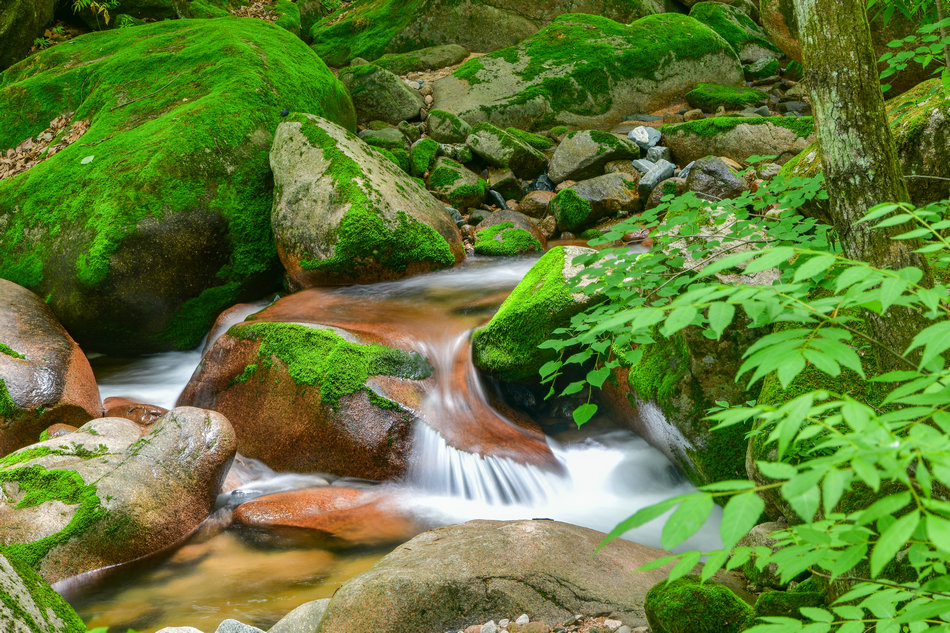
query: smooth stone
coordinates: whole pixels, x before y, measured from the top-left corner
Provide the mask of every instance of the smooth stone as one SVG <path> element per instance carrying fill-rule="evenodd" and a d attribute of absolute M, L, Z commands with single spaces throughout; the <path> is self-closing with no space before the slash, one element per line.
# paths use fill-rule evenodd
<path fill-rule="evenodd" d="M 655 165 L 655 161 L 650 160 L 646 159 L 637 159 L 632 161 L 632 166 L 638 171 L 644 174 L 648 173 Z"/>
<path fill-rule="evenodd" d="M 636 143 L 641 149 L 645 151 L 657 145 L 661 139 L 662 135 L 660 131 L 654 128 L 645 126 L 638 126 L 630 131 L 627 135 L 628 139 Z"/>
<path fill-rule="evenodd" d="M 267 633 L 261 629 L 243 623 L 233 619 L 226 619 L 220 623 L 215 633 Z"/>
<path fill-rule="evenodd" d="M 529 623 L 530 619 L 528 615 L 526 614 L 522 614 L 515 620 L 516 624 L 523 625 L 525 625 Z"/>
<path fill-rule="evenodd" d="M 528 188 L 529 191 L 547 191 L 554 192 L 556 185 L 546 174 L 542 174 L 535 179 Z"/>
<path fill-rule="evenodd" d="M 671 153 L 669 147 L 659 146 L 653 146 L 648 149 L 646 155 L 646 159 L 655 163 L 661 160 L 671 161 Z"/>
<path fill-rule="evenodd" d="M 657 163 L 648 171 L 644 175 L 641 179 L 638 185 L 638 192 L 642 200 L 648 198 L 654 187 L 662 181 L 672 177 L 676 167 L 673 163 L 664 160 Z"/>
<path fill-rule="evenodd" d="M 311 633 L 316 630 L 325 613 L 331 599 L 327 598 L 305 603 L 290 612 L 269 629 L 266 633 Z"/>

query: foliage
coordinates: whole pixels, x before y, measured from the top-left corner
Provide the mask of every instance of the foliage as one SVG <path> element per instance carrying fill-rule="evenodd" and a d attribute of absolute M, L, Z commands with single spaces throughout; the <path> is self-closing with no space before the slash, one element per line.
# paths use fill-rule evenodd
<path fill-rule="evenodd" d="M 109 9 L 115 9 L 119 4 L 118 0 L 73 0 L 73 9 L 75 13 L 87 10 L 91 11 L 95 16 L 102 16 L 106 26 L 110 21 Z"/>
<path fill-rule="evenodd" d="M 888 47 L 901 50 L 894 52 L 885 52 L 878 61 L 887 64 L 887 68 L 880 73 L 882 80 L 906 69 L 910 62 L 918 63 L 925 68 L 942 56 L 943 60 L 942 65 L 938 63 L 934 68 L 934 74 L 939 74 L 945 87 L 950 89 L 950 36 L 946 30 L 950 23 L 950 19 L 944 16 L 941 4 L 942 0 L 868 0 L 868 10 L 871 17 L 881 16 L 883 24 L 887 25 L 896 13 L 910 20 L 920 21 L 921 25 L 916 32 L 901 39 L 888 42 Z M 881 90 L 885 92 L 892 86 L 884 84 Z"/>
<path fill-rule="evenodd" d="M 950 503 L 946 499 L 950 478 L 950 372 L 945 357 L 950 347 L 950 311 L 947 285 L 922 286 L 920 269 L 883 270 L 844 257 L 818 224 L 793 240 L 795 230 L 808 222 L 784 211 L 771 223 L 734 213 L 726 239 L 705 238 L 687 255 L 667 238 L 650 253 L 599 264 L 600 284 L 613 300 L 574 319 L 573 330 L 546 344 L 562 351 L 562 358 L 541 369 L 550 381 L 565 364 L 598 358 L 598 364 L 587 375 L 588 386 L 599 386 L 618 362 L 636 362 L 653 329 L 668 337 L 688 327 L 700 328 L 710 338 L 720 338 L 741 312 L 751 328 L 785 325 L 761 336 L 748 348 L 737 378 L 754 382 L 773 373 L 785 388 L 808 366 L 834 377 L 847 369 L 886 387 L 887 394 L 879 408 L 830 390 L 812 390 L 777 405 L 723 403 L 709 415 L 722 429 L 752 420 L 779 457 L 756 464 L 767 483 L 739 480 L 719 482 L 642 509 L 616 527 L 607 540 L 669 513 L 660 540 L 665 549 L 678 546 L 703 524 L 717 501 L 724 504 L 721 550 L 709 552 L 701 577 L 708 580 L 721 567 L 733 569 L 752 561 L 761 569 L 774 562 L 784 582 L 808 571 L 830 584 L 831 606 L 800 608 L 803 619 L 766 617 L 750 630 L 756 633 L 950 631 Z M 864 219 L 877 227 L 910 226 L 895 240 L 924 240 L 921 249 L 944 280 L 950 261 L 950 203 L 946 201 L 918 208 L 903 203 L 875 206 Z M 918 333 L 907 350 L 889 349 L 859 326 L 862 310 L 884 315 L 897 306 L 922 314 L 933 323 Z M 777 549 L 734 546 L 760 520 L 766 490 L 776 491 L 803 521 L 775 533 Z M 877 355 L 893 355 L 905 368 L 879 376 L 855 351 L 858 339 L 868 340 Z M 673 562 L 670 580 L 686 576 L 705 554 L 693 551 L 670 556 L 644 567 L 654 568 Z M 679 199 L 667 202 L 666 229 L 702 206 Z M 859 503 L 841 503 L 850 490 L 864 487 L 874 492 Z M 707 224 L 723 217 L 722 209 L 706 206 Z M 747 282 L 772 270 L 775 282 L 755 284 Z M 580 342 L 584 350 L 563 361 L 563 351 Z M 592 404 L 574 414 L 579 423 L 590 417 Z M 735 251 L 719 258 L 707 255 L 712 248 Z M 755 208 L 759 193 L 740 201 Z M 780 196 L 801 197 L 801 192 L 786 188 Z M 683 224 L 686 232 L 696 232 L 696 222 Z M 768 246 L 740 250 L 740 243 Z"/>

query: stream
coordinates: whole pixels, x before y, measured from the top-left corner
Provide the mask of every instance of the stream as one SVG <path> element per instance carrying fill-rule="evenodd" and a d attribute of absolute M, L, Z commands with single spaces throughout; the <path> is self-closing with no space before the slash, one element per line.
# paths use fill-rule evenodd
<path fill-rule="evenodd" d="M 470 430 L 492 418 L 498 428 L 514 427 L 497 409 L 469 359 L 468 332 L 486 321 L 536 260 L 471 258 L 457 268 L 398 281 L 336 289 L 305 290 L 275 304 L 268 311 L 289 322 L 302 310 L 315 321 L 360 330 L 360 323 L 397 331 L 403 343 L 425 355 L 435 368 L 435 387 L 427 395 L 415 431 L 415 446 L 408 475 L 401 481 L 380 483 L 421 526 L 432 527 L 476 519 L 550 518 L 607 532 L 642 506 L 694 489 L 661 454 L 638 437 L 601 416 L 579 429 L 535 419 L 546 431 L 544 439 L 561 468 L 543 468 L 503 455 L 482 456 L 455 447 L 464 445 Z M 188 542 L 171 553 L 113 571 L 103 580 L 75 579 L 56 586 L 71 601 L 89 628 L 110 627 L 110 633 L 125 633 L 127 628 L 150 633 L 167 626 L 192 626 L 212 632 L 222 619 L 235 618 L 266 630 L 289 611 L 307 601 L 331 596 L 344 581 L 368 569 L 394 546 L 335 549 L 276 540 L 262 540 L 236 526 L 228 526 L 226 501 Z M 129 359 L 101 356 L 91 358 L 103 398 L 121 396 L 170 409 L 201 359 L 202 348 Z M 323 480 L 322 475 L 276 473 L 255 460 L 242 460 L 254 478 L 236 492 L 250 498 L 268 492 L 301 488 Z M 718 548 L 719 510 L 684 548 Z M 626 538 L 659 548 L 660 521 L 627 533 Z M 242 308 L 233 321 L 270 305 L 270 299 Z"/>

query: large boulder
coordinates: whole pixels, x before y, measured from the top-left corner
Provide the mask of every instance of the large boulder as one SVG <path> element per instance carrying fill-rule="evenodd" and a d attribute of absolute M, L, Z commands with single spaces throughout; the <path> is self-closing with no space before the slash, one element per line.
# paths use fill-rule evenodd
<path fill-rule="evenodd" d="M 535 221 L 523 214 L 516 211 L 504 209 L 494 212 L 483 220 L 475 227 L 476 235 L 474 250 L 476 254 L 490 256 L 508 256 L 521 255 L 531 252 L 542 252 L 546 244 L 546 240 Z"/>
<path fill-rule="evenodd" d="M 25 57 L 29 52 L 35 38 L 42 36 L 45 26 L 53 20 L 54 10 L 56 6 L 56 0 L 7 0 L 0 7 L 0 70 L 4 69 Z"/>
<path fill-rule="evenodd" d="M 406 471 L 412 440 L 413 406 L 422 401 L 422 380 L 431 374 L 431 368 L 422 356 L 357 338 L 344 330 L 309 322 L 302 317 L 287 323 L 272 320 L 271 313 L 293 311 L 294 304 L 314 299 L 300 292 L 231 329 L 218 339 L 207 353 L 180 398 L 178 403 L 218 410 L 231 420 L 238 438 L 238 450 L 244 456 L 260 459 L 276 470 L 315 471 L 379 480 L 397 477 Z"/>
<path fill-rule="evenodd" d="M 581 180 L 603 175 L 606 163 L 619 160 L 640 158 L 641 149 L 633 142 L 610 133 L 597 130 L 580 130 L 569 133 L 560 143 L 553 154 L 549 166 L 548 175 L 554 184 L 567 180 Z"/>
<path fill-rule="evenodd" d="M 812 117 L 716 117 L 666 126 L 662 128 L 665 144 L 669 147 L 674 158 L 679 164 L 684 165 L 708 155 L 728 157 L 740 163 L 754 155 L 764 155 L 775 156 L 774 162 L 784 164 L 801 152 L 815 139 Z"/>
<path fill-rule="evenodd" d="M 946 141 L 950 132 L 950 101 L 939 79 L 934 79 L 925 82 L 906 92 L 887 101 L 886 108 L 888 119 L 911 200 L 914 204 L 923 205 L 950 197 L 950 148 Z M 820 149 L 817 142 L 813 142 L 802 149 L 800 153 L 787 162 L 780 173 L 787 176 L 813 176 L 822 172 Z M 827 200 L 815 200 L 810 202 L 807 210 L 828 222 Z"/>
<path fill-rule="evenodd" d="M 94 375 L 86 357 L 75 342 L 58 322 L 49 307 L 33 293 L 11 282 L 0 280 L 0 456 L 39 440 L 40 433 L 52 424 L 80 425 L 102 414 L 103 407 Z"/>
<path fill-rule="evenodd" d="M 326 119 L 308 114 L 296 116 L 279 126 L 270 155 L 276 189 L 272 214 L 273 230 L 281 260 L 292 283 L 296 286 L 370 282 L 397 278 L 454 265 L 464 257 L 460 232 L 444 207 L 419 183 L 348 131 Z"/>
<path fill-rule="evenodd" d="M 388 70 L 372 64 L 364 64 L 343 69 L 339 74 L 340 79 L 349 91 L 355 107 L 358 121 L 361 125 L 376 120 L 397 124 L 404 120 L 418 119 L 421 110 L 425 104 L 419 92 L 409 87 L 404 81 Z"/>
<path fill-rule="evenodd" d="M 739 633 L 751 627 L 755 620 L 752 607 L 741 599 L 727 587 L 714 581 L 701 582 L 698 576 L 690 575 L 669 583 L 659 583 L 647 593 L 644 607 L 652 633 Z"/>
<path fill-rule="evenodd" d="M 511 46 L 532 35 L 562 14 L 573 12 L 597 14 L 624 23 L 664 10 L 664 0 L 543 0 L 415 0 L 408 2 L 397 0 L 367 0 L 345 4 L 340 10 L 313 26 L 310 32 L 314 50 L 331 65 L 342 66 L 355 57 L 374 60 L 386 53 L 398 53 L 412 51 L 422 46 L 456 44 L 476 52 L 488 52 Z"/>
<path fill-rule="evenodd" d="M 603 17 L 581 14 L 559 16 L 551 25 L 516 46 L 467 61 L 448 76 L 432 83 L 436 107 L 454 112 L 472 124 L 487 121 L 501 127 L 510 126 L 525 130 L 544 129 L 558 123 L 578 127 L 598 127 L 615 124 L 631 112 L 648 112 L 664 107 L 710 77 L 725 85 L 740 85 L 743 75 L 739 60 L 731 46 L 711 29 L 691 17 L 670 13 L 646 16 L 627 26 Z"/>
<path fill-rule="evenodd" d="M 573 317 L 599 298 L 595 295 L 588 295 L 570 285 L 569 281 L 583 273 L 583 267 L 573 264 L 574 257 L 592 253 L 593 249 L 570 246 L 559 247 L 551 249 L 536 263 L 500 307 L 489 323 L 475 331 L 472 336 L 473 362 L 479 369 L 508 381 L 539 381 L 539 368 L 554 356 L 553 350 L 540 350 L 538 346 L 552 335 L 555 329 L 566 326 Z"/>
<path fill-rule="evenodd" d="M 743 63 L 748 63 L 764 58 L 774 58 L 780 55 L 778 48 L 770 42 L 764 30 L 748 15 L 739 6 L 726 4 L 722 2 L 708 0 L 692 5 L 689 15 L 710 27 L 733 47 Z"/>
<path fill-rule="evenodd" d="M 207 517 L 235 452 L 235 437 L 229 422 L 219 413 L 192 408 L 176 408 L 166 414 L 143 435 L 140 426 L 123 418 L 102 418 L 86 423 L 75 432 L 32 445 L 0 459 L 0 541 L 7 553 L 19 557 L 39 572 L 47 581 L 54 582 L 88 571 L 127 562 L 161 551 L 182 541 Z"/>
<path fill-rule="evenodd" d="M 0 629 L 10 633 L 86 633 L 86 627 L 71 606 L 57 593 L 31 568 L 16 558 L 0 553 Z"/>
<path fill-rule="evenodd" d="M 631 176 L 618 172 L 614 172 L 582 181 L 560 191 L 551 202 L 550 209 L 557 221 L 558 228 L 565 231 L 580 232 L 593 226 L 599 220 L 609 215 L 618 214 L 626 215 L 641 208 L 641 202 L 637 192 L 637 181 Z"/>
<path fill-rule="evenodd" d="M 86 348 L 127 354 L 197 345 L 221 309 L 277 288 L 280 268 L 268 219 L 274 191 L 267 153 L 283 110 L 289 106 L 323 115 L 349 128 L 356 124 L 352 105 L 344 87 L 298 38 L 262 20 L 228 18 L 223 20 L 170 20 L 133 28 L 91 33 L 43 51 L 0 75 L 0 151 L 43 133 L 50 121 L 64 114 L 90 126 L 81 139 L 25 172 L 0 182 L 0 229 L 5 235 L 0 252 L 0 276 L 25 286 L 46 299 L 65 327 Z"/>
<path fill-rule="evenodd" d="M 638 567 L 665 555 L 664 551 L 618 539 L 594 553 L 605 535 L 586 528 L 548 520 L 517 521 L 473 521 L 426 532 L 397 548 L 368 571 L 346 582 L 333 596 L 316 633 L 375 633 L 382 630 L 421 633 L 459 629 L 472 622 L 486 621 L 502 614 L 527 613 L 533 620 L 555 625 L 575 615 L 610 615 L 631 627 L 646 624 L 643 605 L 648 588 L 666 578 L 666 570 L 654 570 L 633 574 Z"/>
<path fill-rule="evenodd" d="M 423 48 L 406 53 L 388 54 L 376 59 L 373 63 L 398 75 L 403 75 L 415 71 L 422 71 L 442 68 L 460 63 L 468 57 L 469 51 L 465 48 L 457 44 L 448 44 Z"/>

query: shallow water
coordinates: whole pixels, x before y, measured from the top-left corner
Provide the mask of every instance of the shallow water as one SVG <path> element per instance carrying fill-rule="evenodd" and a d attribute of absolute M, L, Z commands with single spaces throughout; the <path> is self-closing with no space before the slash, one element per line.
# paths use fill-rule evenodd
<path fill-rule="evenodd" d="M 341 323 L 370 322 L 388 332 L 399 330 L 400 343 L 423 352 L 434 364 L 437 384 L 419 413 L 433 424 L 417 423 L 415 455 L 405 481 L 382 484 L 421 525 L 436 526 L 476 519 L 551 518 L 607 532 L 642 506 L 694 489 L 670 465 L 665 457 L 631 432 L 614 428 L 607 419 L 594 420 L 583 428 L 545 438 L 533 431 L 545 453 L 548 445 L 558 467 L 524 464 L 505 456 L 483 457 L 451 447 L 444 438 L 454 432 L 461 438 L 490 417 L 495 425 L 510 425 L 490 404 L 467 358 L 467 331 L 485 321 L 536 260 L 474 259 L 455 269 L 388 283 L 315 291 L 283 314 L 291 319 L 295 310 L 306 310 L 318 322 Z M 328 596 L 345 580 L 367 569 L 389 549 L 335 551 L 294 545 L 262 545 L 250 532 L 209 521 L 204 531 L 172 554 L 136 567 L 127 567 L 94 590 L 74 582 L 70 597 L 89 626 L 111 626 L 124 633 L 126 627 L 149 633 L 165 626 L 195 626 L 209 633 L 229 616 L 265 629 L 300 603 Z M 119 395 L 166 407 L 172 406 L 200 360 L 199 351 L 160 354 L 138 359 L 96 358 L 93 363 L 104 397 Z M 260 468 L 259 479 L 242 487 L 238 494 L 247 496 L 310 485 L 319 475 L 287 476 Z M 719 511 L 686 546 L 714 550 L 718 545 Z M 658 547 L 661 524 L 655 522 L 629 533 L 626 538 Z M 329 295 L 345 301 L 325 301 Z M 263 301 L 245 313 L 264 307 Z"/>

